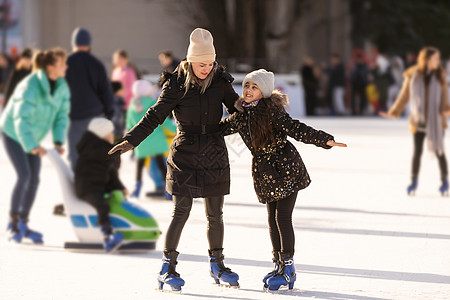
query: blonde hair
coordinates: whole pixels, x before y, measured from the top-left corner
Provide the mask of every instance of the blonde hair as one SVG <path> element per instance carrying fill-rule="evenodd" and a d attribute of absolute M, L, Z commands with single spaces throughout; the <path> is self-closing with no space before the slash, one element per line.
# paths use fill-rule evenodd
<path fill-rule="evenodd" d="M 190 87 L 190 85 L 196 83 L 195 79 L 195 75 L 192 68 L 192 64 L 191 63 L 186 61 L 182 61 L 179 66 L 179 70 L 178 77 L 179 77 L 183 74 L 185 78 L 184 84 L 185 92 L 183 96 L 184 97 L 187 93 Z M 202 94 L 205 93 L 206 89 L 211 85 L 213 78 L 214 75 L 218 67 L 216 62 L 214 65 L 212 69 L 208 75 L 203 81 L 201 85 L 201 89 L 200 93 Z"/>

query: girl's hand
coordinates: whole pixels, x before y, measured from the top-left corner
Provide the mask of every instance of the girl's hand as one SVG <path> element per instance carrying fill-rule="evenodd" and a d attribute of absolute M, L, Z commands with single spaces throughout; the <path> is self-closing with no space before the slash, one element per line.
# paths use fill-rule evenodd
<path fill-rule="evenodd" d="M 120 151 L 120 154 L 122 154 L 134 148 L 134 146 L 130 143 L 127 141 L 123 141 L 112 148 L 108 153 L 110 155 L 114 154 L 115 152 Z"/>
<path fill-rule="evenodd" d="M 450 115 L 450 110 L 447 110 L 442 113 L 447 117 L 449 117 Z"/>
<path fill-rule="evenodd" d="M 384 118 L 392 118 L 390 119 L 394 118 L 394 117 L 383 111 L 379 111 L 378 114 L 380 116 Z"/>
<path fill-rule="evenodd" d="M 327 144 L 327 146 L 333 147 L 337 146 L 338 147 L 347 147 L 347 145 L 343 143 L 338 143 L 333 140 L 329 140 L 326 144 Z"/>
<path fill-rule="evenodd" d="M 129 195 L 129 191 L 127 189 L 123 189 L 125 190 L 122 190 L 124 196 L 127 197 Z"/>
<path fill-rule="evenodd" d="M 65 150 L 62 146 L 61 144 L 56 143 L 54 146 L 55 150 L 60 154 L 58 155 L 63 155 L 65 151 Z"/>
<path fill-rule="evenodd" d="M 35 155 L 39 155 L 40 159 L 41 158 L 46 154 L 46 150 L 43 147 L 39 146 L 37 147 L 31 151 L 31 154 Z"/>

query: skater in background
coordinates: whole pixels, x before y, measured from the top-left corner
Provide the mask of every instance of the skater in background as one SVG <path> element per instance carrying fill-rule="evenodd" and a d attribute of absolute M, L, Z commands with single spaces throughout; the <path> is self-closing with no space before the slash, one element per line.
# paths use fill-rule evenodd
<path fill-rule="evenodd" d="M 301 69 L 301 73 L 303 86 L 305 95 L 306 113 L 307 116 L 314 116 L 318 100 L 317 94 L 319 85 L 319 81 L 314 72 L 315 64 L 314 60 L 310 57 L 306 57 L 304 60 L 304 63 Z"/>
<path fill-rule="evenodd" d="M 39 183 L 39 176 L 41 165 L 41 158 L 45 155 L 46 151 L 40 144 L 49 131 L 52 132 L 54 146 L 61 155 L 64 151 L 63 145 L 65 141 L 69 122 L 70 98 L 69 86 L 64 78 L 66 69 L 66 54 L 63 50 L 56 48 L 42 52 L 36 52 L 34 59 L 34 69 L 37 71 L 29 75 L 17 85 L 0 120 L 1 135 L 8 156 L 17 174 L 17 180 L 12 195 L 10 211 L 10 221 L 8 225 L 8 239 L 19 243 L 24 238 L 28 238 L 34 243 L 43 243 L 43 235 L 36 231 L 30 230 L 27 224 Z"/>
<path fill-rule="evenodd" d="M 409 121 L 410 129 L 413 134 L 413 143 L 414 147 L 412 165 L 411 183 L 407 188 L 407 193 L 412 196 L 417 188 L 421 157 L 423 150 L 423 144 L 426 136 L 428 150 L 435 154 L 438 160 L 441 177 L 441 186 L 438 188 L 442 195 L 448 194 L 449 183 L 448 182 L 448 169 L 444 146 L 444 132 L 447 127 L 446 115 L 448 115 L 450 107 L 448 101 L 447 81 L 445 76 L 445 72 L 440 63 L 440 53 L 438 49 L 431 47 L 425 47 L 419 52 L 417 64 L 407 69 L 404 74 L 404 82 L 400 93 L 392 106 L 388 112 L 379 112 L 382 117 L 400 117 L 408 102 L 410 102 L 410 114 Z"/>
<path fill-rule="evenodd" d="M 122 83 L 119 81 L 111 81 L 111 85 L 113 93 L 113 107 L 114 111 L 113 115 L 111 119 L 114 125 L 114 133 L 115 137 L 114 141 L 117 142 L 123 135 L 125 131 L 126 114 L 125 105 L 125 101 L 123 97 L 123 91 L 124 91 Z"/>
<path fill-rule="evenodd" d="M 179 65 L 180 61 L 174 57 L 172 52 L 168 50 L 164 50 L 159 53 L 158 57 L 159 61 L 165 72 L 173 73 L 177 67 Z"/>
<path fill-rule="evenodd" d="M 133 98 L 132 91 L 132 85 L 137 79 L 136 73 L 134 69 L 129 65 L 128 53 L 124 50 L 118 49 L 120 50 L 115 51 L 113 55 L 113 61 L 114 69 L 112 70 L 111 81 L 120 81 L 122 84 L 124 89 L 125 109 L 128 109 L 132 96 Z"/>
<path fill-rule="evenodd" d="M 74 174 L 75 190 L 76 195 L 82 200 L 90 204 L 96 209 L 98 217 L 98 224 L 104 237 L 103 245 L 106 252 L 111 252 L 118 248 L 121 244 L 124 238 L 123 233 L 114 233 L 112 226 L 109 219 L 109 202 L 105 195 L 115 190 L 122 190 L 126 197 L 128 192 L 120 180 L 116 168 L 118 156 L 109 156 L 108 152 L 111 148 L 114 142 L 114 126 L 112 122 L 105 118 L 94 118 L 88 125 L 87 130 L 77 146 L 79 157 L 77 161 Z"/>
<path fill-rule="evenodd" d="M 166 187 L 168 192 L 173 195 L 174 209 L 172 220 L 167 232 L 165 241 L 163 263 L 158 280 L 160 289 L 166 284 L 179 291 L 185 282 L 175 270 L 178 256 L 177 248 L 183 228 L 188 218 L 193 202 L 193 198 L 204 198 L 205 209 L 207 217 L 207 234 L 209 245 L 210 269 L 211 275 L 217 283 L 221 280 L 237 286 L 239 276 L 224 266 L 223 246 L 224 230 L 222 215 L 224 195 L 229 193 L 230 183 L 230 175 L 228 155 L 225 143 L 219 127 L 224 104 L 230 114 L 236 110 L 233 105 L 238 96 L 233 89 L 231 83 L 234 79 L 215 62 L 216 55 L 211 32 L 197 27 L 190 35 L 190 43 L 187 53 L 187 60 L 181 62 L 174 74 L 164 73 L 162 92 L 156 104 L 148 110 L 143 119 L 124 137 L 124 141 L 113 148 L 110 153 L 118 151 L 123 153 L 137 146 L 173 112 L 178 124 L 177 136 L 173 140 L 167 162 L 167 174 Z"/>
<path fill-rule="evenodd" d="M 73 49 L 73 53 L 69 56 L 67 61 L 68 67 L 66 78 L 70 88 L 71 94 L 71 102 L 70 123 L 68 137 L 69 158 L 72 170 L 74 170 L 78 156 L 76 146 L 84 133 L 90 121 L 94 118 L 104 116 L 109 119 L 113 116 L 114 112 L 112 91 L 110 82 L 108 79 L 106 71 L 101 61 L 91 54 L 91 45 L 92 41 L 90 33 L 86 29 L 80 28 L 76 28 L 73 32 L 71 41 Z"/>
<path fill-rule="evenodd" d="M 344 98 L 345 94 L 345 69 L 340 57 L 337 53 L 333 53 L 330 60 L 332 64 L 328 70 L 329 77 L 327 93 L 327 100 L 329 106 L 331 110 L 331 115 L 337 115 L 341 116 L 346 114 L 346 110 Z"/>
<path fill-rule="evenodd" d="M 141 187 L 142 189 L 142 172 L 145 164 L 146 158 L 153 158 L 159 169 L 165 182 L 167 168 L 164 153 L 170 149 L 165 135 L 162 126 L 171 132 L 176 132 L 176 127 L 170 119 L 171 118 L 166 118 L 162 125 L 157 127 L 147 138 L 134 149 L 135 156 L 137 160 L 136 177 L 136 186 L 131 195 L 132 197 L 139 198 Z M 145 115 L 148 109 L 154 105 L 156 101 L 150 97 L 153 88 L 147 80 L 139 80 L 134 82 L 132 87 L 133 97 L 128 108 L 126 120 L 128 130 L 131 130 Z M 164 196 L 166 192 L 164 183 L 163 189 L 154 194 L 156 196 Z"/>
<path fill-rule="evenodd" d="M 33 51 L 29 48 L 24 48 L 20 54 L 19 60 L 16 65 L 15 69 L 11 73 L 7 83 L 5 87 L 4 98 L 4 107 L 6 107 L 9 99 L 13 93 L 15 88 L 19 82 L 31 73 L 32 67 L 32 61 Z"/>
<path fill-rule="evenodd" d="M 252 173 L 254 185 L 259 201 L 266 204 L 268 215 L 269 231 L 273 249 L 273 260 L 276 266 L 274 270 L 263 277 L 264 287 L 270 290 L 277 290 L 282 286 L 288 286 L 292 290 L 296 277 L 293 258 L 294 254 L 295 238 L 292 223 L 292 214 L 295 204 L 298 191 L 307 187 L 310 183 L 310 178 L 301 158 L 294 145 L 287 140 L 288 136 L 305 143 L 328 149 L 334 146 L 346 147 L 345 144 L 335 142 L 333 136 L 321 131 L 316 130 L 298 121 L 291 118 L 284 108 L 288 103 L 288 96 L 274 90 L 274 73 L 261 69 L 247 74 L 243 81 L 243 96 L 237 100 L 235 105 L 238 111 L 220 123 L 224 135 L 239 133 L 246 145 L 253 155 L 252 166 Z"/>

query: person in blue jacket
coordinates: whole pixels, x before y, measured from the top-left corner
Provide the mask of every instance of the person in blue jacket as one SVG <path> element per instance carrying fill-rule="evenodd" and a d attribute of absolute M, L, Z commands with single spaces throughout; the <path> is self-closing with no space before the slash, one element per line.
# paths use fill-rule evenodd
<path fill-rule="evenodd" d="M 0 120 L 1 136 L 8 156 L 17 174 L 17 179 L 12 195 L 10 213 L 10 221 L 7 228 L 9 240 L 20 243 L 23 238 L 29 238 L 34 243 L 43 243 L 43 235 L 28 228 L 28 219 L 39 183 L 39 176 L 41 164 L 41 157 L 47 152 L 40 144 L 49 131 L 52 131 L 54 144 L 59 153 L 63 154 L 64 150 L 63 146 L 69 122 L 70 100 L 70 90 L 64 77 L 67 68 L 66 61 L 66 54 L 62 49 L 56 48 L 43 52 L 38 52 L 34 58 L 34 72 L 26 77 L 19 83 L 10 99 Z"/>

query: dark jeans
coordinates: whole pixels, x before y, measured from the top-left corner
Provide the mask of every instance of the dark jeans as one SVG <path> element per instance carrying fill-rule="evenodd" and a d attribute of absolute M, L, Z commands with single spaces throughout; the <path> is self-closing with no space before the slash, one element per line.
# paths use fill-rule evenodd
<path fill-rule="evenodd" d="M 81 199 L 82 200 L 90 204 L 96 209 L 98 217 L 98 223 L 100 226 L 105 225 L 109 225 L 110 223 L 109 218 L 109 214 L 110 210 L 109 201 L 104 197 L 104 193 L 100 192 L 93 192 L 95 193 L 90 193 L 83 196 Z"/>
<path fill-rule="evenodd" d="M 414 149 L 412 163 L 412 179 L 416 179 L 418 176 L 420 168 L 421 156 L 422 156 L 424 140 L 426 135 L 425 132 L 417 132 L 413 135 L 414 145 Z M 446 179 L 448 175 L 448 170 L 446 158 L 445 153 L 442 153 L 440 156 L 437 152 L 436 154 L 439 164 L 440 171 L 442 180 Z"/>
<path fill-rule="evenodd" d="M 224 200 L 224 196 L 218 196 L 214 197 L 209 197 L 204 199 L 205 211 L 207 218 L 207 236 L 210 250 L 223 249 L 224 229 L 222 214 L 223 215 L 222 211 Z M 169 253 L 177 249 L 183 228 L 189 216 L 193 201 L 193 198 L 188 196 L 182 196 L 174 195 L 173 197 L 174 209 L 171 223 L 167 231 L 164 252 Z"/>
<path fill-rule="evenodd" d="M 271 202 L 266 204 L 268 215 L 269 231 L 273 249 L 273 251 L 280 251 L 287 254 L 291 257 L 294 255 L 295 249 L 295 236 L 292 221 L 292 213 L 296 203 L 297 192 L 294 192 L 289 196 L 278 201 Z"/>
<path fill-rule="evenodd" d="M 41 161 L 40 156 L 26 153 L 23 149 L 21 145 L 2 132 L 2 139 L 5 146 L 6 152 L 16 172 L 17 180 L 13 190 L 10 211 L 11 214 L 18 214 L 22 217 L 27 218 L 29 214 L 34 201 L 39 183 L 39 176 L 41 165 Z"/>

